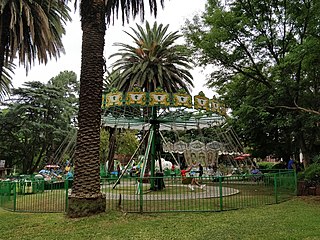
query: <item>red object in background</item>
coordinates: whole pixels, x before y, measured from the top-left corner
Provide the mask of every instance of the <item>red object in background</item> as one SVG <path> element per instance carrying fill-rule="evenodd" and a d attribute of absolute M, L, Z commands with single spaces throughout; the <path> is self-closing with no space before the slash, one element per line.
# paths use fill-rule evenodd
<path fill-rule="evenodd" d="M 250 157 L 252 155 L 250 154 L 246 153 L 241 155 L 243 157 Z"/>

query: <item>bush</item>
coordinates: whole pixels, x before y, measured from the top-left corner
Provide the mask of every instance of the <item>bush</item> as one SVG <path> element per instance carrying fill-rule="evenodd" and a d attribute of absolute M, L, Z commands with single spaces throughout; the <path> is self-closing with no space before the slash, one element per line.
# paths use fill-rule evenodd
<path fill-rule="evenodd" d="M 315 155 L 312 159 L 312 163 L 316 163 L 320 164 L 320 155 Z"/>
<path fill-rule="evenodd" d="M 304 172 L 299 172 L 297 175 L 297 179 L 300 180 L 305 180 L 305 172 L 303 171 Z"/>
<path fill-rule="evenodd" d="M 304 179 L 307 181 L 316 183 L 320 183 L 320 163 L 314 163 L 309 166 L 308 166 L 304 172 Z"/>
<path fill-rule="evenodd" d="M 273 165 L 271 169 L 278 169 L 276 170 L 281 169 L 286 169 L 287 167 L 285 162 L 281 162 L 279 163 L 278 163 L 274 165 Z"/>
<path fill-rule="evenodd" d="M 257 164 L 259 169 L 262 170 L 268 170 L 272 169 L 272 167 L 276 164 L 272 162 L 258 162 Z"/>

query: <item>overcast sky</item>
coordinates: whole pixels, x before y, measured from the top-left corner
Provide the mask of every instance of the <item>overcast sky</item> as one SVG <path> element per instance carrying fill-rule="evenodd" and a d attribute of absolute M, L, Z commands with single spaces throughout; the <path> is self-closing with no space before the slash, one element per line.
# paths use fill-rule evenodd
<path fill-rule="evenodd" d="M 32 67 L 27 76 L 24 68 L 20 67 L 17 68 L 13 77 L 13 86 L 16 87 L 21 86 L 23 82 L 36 80 L 35 81 L 47 82 L 51 78 L 58 75 L 62 71 L 67 70 L 75 72 L 79 79 L 80 73 L 81 51 L 81 38 L 82 34 L 80 24 L 79 12 L 72 14 L 72 22 L 66 26 L 66 35 L 62 38 L 66 53 L 57 60 L 53 59 L 46 65 L 36 65 Z M 170 25 L 169 30 L 170 32 L 179 30 L 184 23 L 186 19 L 191 19 L 195 14 L 203 11 L 205 6 L 206 0 L 172 0 L 168 1 L 165 1 L 165 8 L 163 9 L 159 8 L 156 22 Z M 115 60 L 107 58 L 117 50 L 117 48 L 111 45 L 116 42 L 126 42 L 130 44 L 132 43 L 123 30 L 129 30 L 130 26 L 135 27 L 135 23 L 141 24 L 139 18 L 135 21 L 131 21 L 130 25 L 121 26 L 121 20 L 117 20 L 114 26 L 109 27 L 106 32 L 105 41 L 106 39 L 104 54 L 107 60 L 107 67 Z M 193 95 L 197 94 L 199 91 L 203 91 L 210 99 L 213 95 L 212 91 L 203 86 L 205 82 L 205 73 L 202 72 L 202 69 L 197 68 L 192 71 L 195 87 L 192 92 Z M 146 21 L 147 19 L 151 25 L 156 20 L 147 13 L 146 16 Z"/>

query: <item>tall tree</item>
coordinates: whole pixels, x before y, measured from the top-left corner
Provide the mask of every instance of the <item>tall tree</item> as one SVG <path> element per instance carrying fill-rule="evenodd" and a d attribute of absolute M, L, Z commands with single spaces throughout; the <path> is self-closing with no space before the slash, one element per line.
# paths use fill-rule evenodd
<path fill-rule="evenodd" d="M 77 75 L 72 71 L 64 71 L 59 73 L 56 77 L 51 78 L 48 83 L 54 86 L 62 89 L 64 93 L 64 99 L 70 104 L 69 107 L 71 111 L 75 114 L 69 116 L 70 118 L 69 120 L 72 124 L 77 125 L 77 121 L 76 116 L 77 112 L 74 112 L 73 109 L 74 109 L 78 110 L 79 104 L 79 98 L 80 84 L 77 78 Z"/>
<path fill-rule="evenodd" d="M 7 160 L 11 168 L 14 165 L 21 166 L 21 172 L 31 174 L 35 171 L 38 166 L 48 161 L 52 160 L 51 158 L 70 131 L 75 128 L 71 124 L 70 118 L 75 115 L 76 109 L 68 99 L 64 97 L 68 92 L 65 88 L 53 85 L 49 83 L 45 84 L 38 82 L 27 82 L 24 87 L 13 89 L 8 108 L 3 110 L 0 115 L 0 155 Z"/>
<path fill-rule="evenodd" d="M 72 192 L 69 198 L 68 216 L 73 217 L 85 216 L 105 211 L 106 201 L 100 190 L 100 185 L 99 170 L 100 172 L 99 157 L 100 130 L 101 116 L 101 99 L 103 86 L 104 62 L 103 54 L 106 23 L 110 23 L 114 18 L 114 16 L 118 17 L 119 10 L 121 11 L 122 21 L 129 20 L 130 16 L 136 17 L 140 13 L 143 20 L 144 15 L 144 0 L 123 1 L 117 0 L 82 0 L 80 3 L 81 25 L 83 34 L 82 37 L 82 55 L 80 81 L 80 95 L 78 121 L 78 131 L 75 157 L 74 180 L 72 188 Z M 157 14 L 157 0 L 148 0 L 151 13 Z M 163 5 L 164 0 L 158 0 Z"/>
<path fill-rule="evenodd" d="M 209 0 L 205 11 L 202 16 L 196 16 L 192 22 L 188 22 L 185 32 L 190 45 L 193 49 L 200 65 L 214 64 L 215 68 L 208 81 L 208 86 L 217 87 L 233 111 L 233 115 L 237 123 L 242 122 L 240 128 L 248 141 L 263 144 L 262 138 L 266 144 L 264 148 L 271 147 L 270 153 L 276 152 L 275 143 L 280 143 L 282 149 L 287 148 L 286 156 L 299 152 L 300 148 L 308 161 L 309 156 L 319 151 L 319 141 L 320 133 L 317 124 L 320 118 L 317 114 L 311 115 L 300 110 L 308 109 L 316 113 L 320 110 L 319 59 L 320 17 L 320 2 L 315 0 L 297 1 L 291 0 L 281 1 L 237 0 L 231 1 L 226 6 L 223 1 Z"/>
<path fill-rule="evenodd" d="M 46 63 L 52 57 L 59 58 L 60 53 L 64 51 L 61 38 L 65 31 L 64 26 L 66 22 L 71 20 L 68 7 L 60 3 L 62 1 L 42 0 L 6 0 L 0 2 L 0 78 L 2 75 L 4 66 L 11 62 L 17 57 L 20 64 L 24 65 L 28 71 L 34 61 L 38 59 L 40 63 Z"/>
<path fill-rule="evenodd" d="M 121 91 L 132 91 L 133 87 L 137 87 L 144 91 L 154 91 L 157 87 L 161 87 L 164 91 L 171 92 L 176 92 L 180 89 L 184 89 L 188 93 L 191 85 L 193 86 L 192 80 L 193 78 L 189 71 L 191 69 L 189 56 L 183 47 L 176 44 L 176 41 L 182 36 L 175 32 L 167 32 L 169 25 L 164 26 L 155 22 L 152 27 L 147 21 L 145 28 L 137 24 L 137 29 L 131 28 L 134 34 L 127 33 L 135 43 L 135 47 L 124 43 L 115 43 L 114 45 L 119 47 L 119 51 L 110 57 L 119 57 L 112 65 L 115 72 L 119 72 L 120 76 L 111 84 Z"/>

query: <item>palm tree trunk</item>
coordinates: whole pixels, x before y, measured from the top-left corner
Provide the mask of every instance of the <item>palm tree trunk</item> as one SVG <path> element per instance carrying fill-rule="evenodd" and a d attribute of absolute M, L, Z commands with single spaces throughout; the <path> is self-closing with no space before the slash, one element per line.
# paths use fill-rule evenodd
<path fill-rule="evenodd" d="M 81 19 L 83 35 L 82 38 L 82 56 L 80 82 L 80 94 L 78 122 L 79 124 L 75 157 L 74 180 L 72 188 L 72 192 L 69 198 L 68 217 L 80 217 L 94 214 L 105 211 L 106 203 L 105 197 L 100 190 L 100 167 L 99 154 L 100 134 L 101 112 L 101 100 L 103 84 L 103 73 L 104 62 L 103 58 L 104 40 L 106 27 L 105 20 L 105 0 L 82 0 L 81 5 Z"/>

